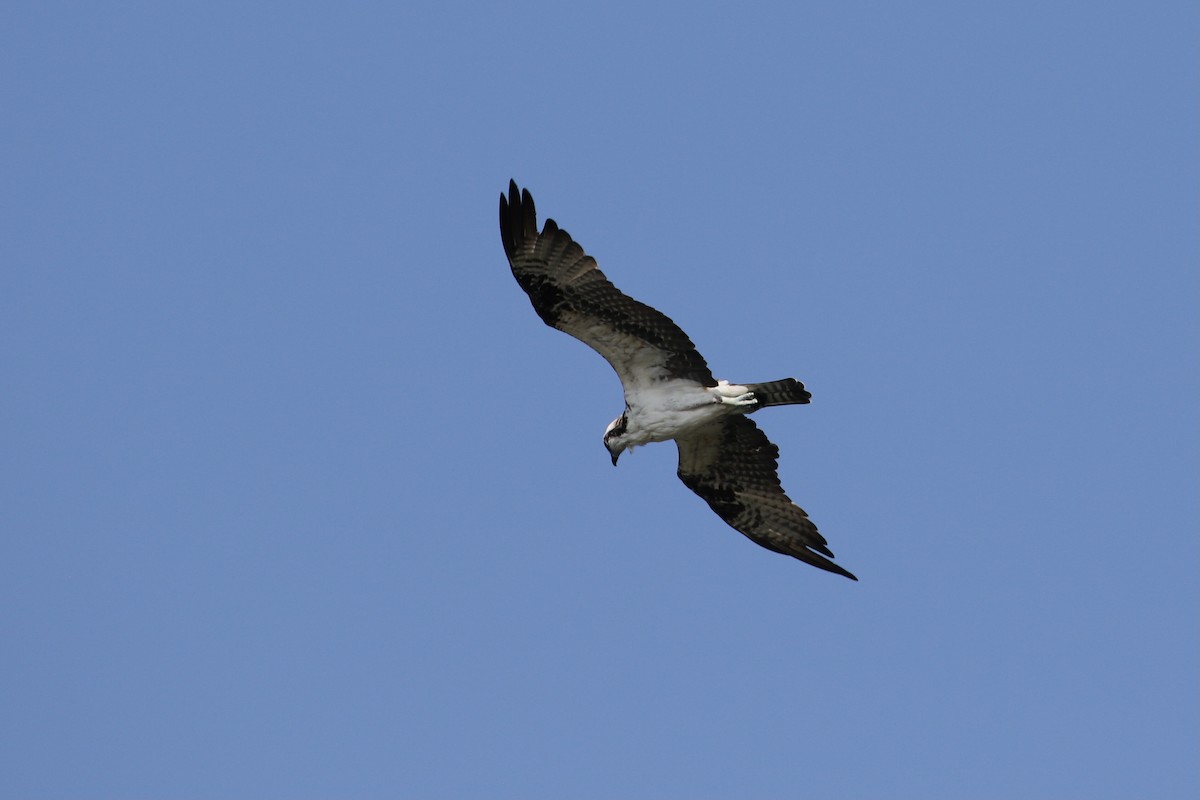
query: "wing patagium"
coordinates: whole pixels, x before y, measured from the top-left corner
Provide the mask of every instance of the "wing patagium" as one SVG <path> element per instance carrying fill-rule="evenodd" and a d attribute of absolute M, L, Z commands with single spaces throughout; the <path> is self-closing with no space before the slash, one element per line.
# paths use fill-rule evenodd
<path fill-rule="evenodd" d="M 607 359 L 625 383 L 635 379 L 690 379 L 707 386 L 717 385 L 712 373 L 688 336 L 668 316 L 622 293 L 609 281 L 591 256 L 551 219 L 547 219 L 540 234 L 537 229 L 536 206 L 528 190 L 521 190 L 511 180 L 507 197 L 501 193 L 499 210 L 501 237 L 515 279 L 528 296 L 542 321 L 584 342 Z"/>
<path fill-rule="evenodd" d="M 825 540 L 803 510 L 788 498 L 782 488 L 777 472 L 779 450 L 749 417 L 738 415 L 728 417 L 691 435 L 676 439 L 679 453 L 678 475 L 684 484 L 708 503 L 712 510 L 732 527 L 765 548 L 794 557 L 818 568 L 856 580 L 856 576 L 829 560 L 834 557 Z"/>

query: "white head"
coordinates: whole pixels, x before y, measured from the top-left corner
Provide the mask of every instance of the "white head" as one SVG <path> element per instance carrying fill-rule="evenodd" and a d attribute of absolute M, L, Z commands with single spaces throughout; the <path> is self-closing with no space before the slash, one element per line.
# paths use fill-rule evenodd
<path fill-rule="evenodd" d="M 616 466 L 620 454 L 627 449 L 632 449 L 626 442 L 628 415 L 624 413 L 607 426 L 603 438 L 604 446 L 611 456 L 612 464 Z"/>

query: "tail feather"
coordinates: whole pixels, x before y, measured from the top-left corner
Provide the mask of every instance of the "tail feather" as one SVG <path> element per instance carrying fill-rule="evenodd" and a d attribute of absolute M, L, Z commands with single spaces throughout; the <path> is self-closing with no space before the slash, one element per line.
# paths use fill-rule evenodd
<path fill-rule="evenodd" d="M 755 396 L 758 402 L 757 408 L 771 406 L 795 404 L 805 404 L 810 402 L 811 396 L 802 383 L 792 377 L 780 380 L 769 382 L 745 385 Z"/>

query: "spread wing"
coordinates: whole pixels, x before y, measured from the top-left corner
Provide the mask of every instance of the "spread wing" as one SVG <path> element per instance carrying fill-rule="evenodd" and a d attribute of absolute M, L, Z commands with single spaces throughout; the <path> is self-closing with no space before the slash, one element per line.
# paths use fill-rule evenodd
<path fill-rule="evenodd" d="M 794 557 L 816 567 L 857 580 L 855 576 L 828 559 L 834 558 L 825 540 L 803 510 L 785 495 L 777 475 L 778 447 L 769 441 L 753 421 L 742 415 L 731 415 L 688 436 L 676 439 L 679 452 L 678 474 L 683 483 L 707 502 L 714 511 L 732 527 L 765 548 Z"/>
<path fill-rule="evenodd" d="M 590 256 L 549 218 L 539 234 L 534 202 L 528 190 L 519 191 L 515 181 L 510 181 L 508 197 L 501 194 L 499 211 L 501 238 L 514 275 L 543 322 L 575 337 L 597 351 L 612 365 L 625 386 L 671 378 L 694 380 L 706 386 L 717 385 L 707 365 L 687 335 L 666 315 L 621 293 L 604 275 Z"/>

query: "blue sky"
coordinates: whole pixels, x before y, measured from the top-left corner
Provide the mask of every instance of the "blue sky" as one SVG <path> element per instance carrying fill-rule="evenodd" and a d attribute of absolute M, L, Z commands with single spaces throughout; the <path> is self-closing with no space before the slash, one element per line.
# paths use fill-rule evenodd
<path fill-rule="evenodd" d="M 1198 355 L 1200 163 L 1194 3 L 404 4 L 400 3 L 8 3 L 0 13 L 0 237 L 0 439 L 0 631 L 4 794 L 16 797 L 956 798 L 1190 796 L 1200 789 Z M 674 447 L 658 444 L 610 466 L 600 434 L 622 407 L 618 381 L 598 355 L 539 322 L 509 273 L 497 233 L 496 198 L 513 176 L 586 247 L 620 288 L 670 314 L 694 339 L 719 377 L 747 381 L 798 376 L 815 395 L 811 406 L 767 410 L 757 420 L 781 449 L 782 482 L 819 525 L 857 585 L 759 548 L 726 527 L 675 478 Z"/>

